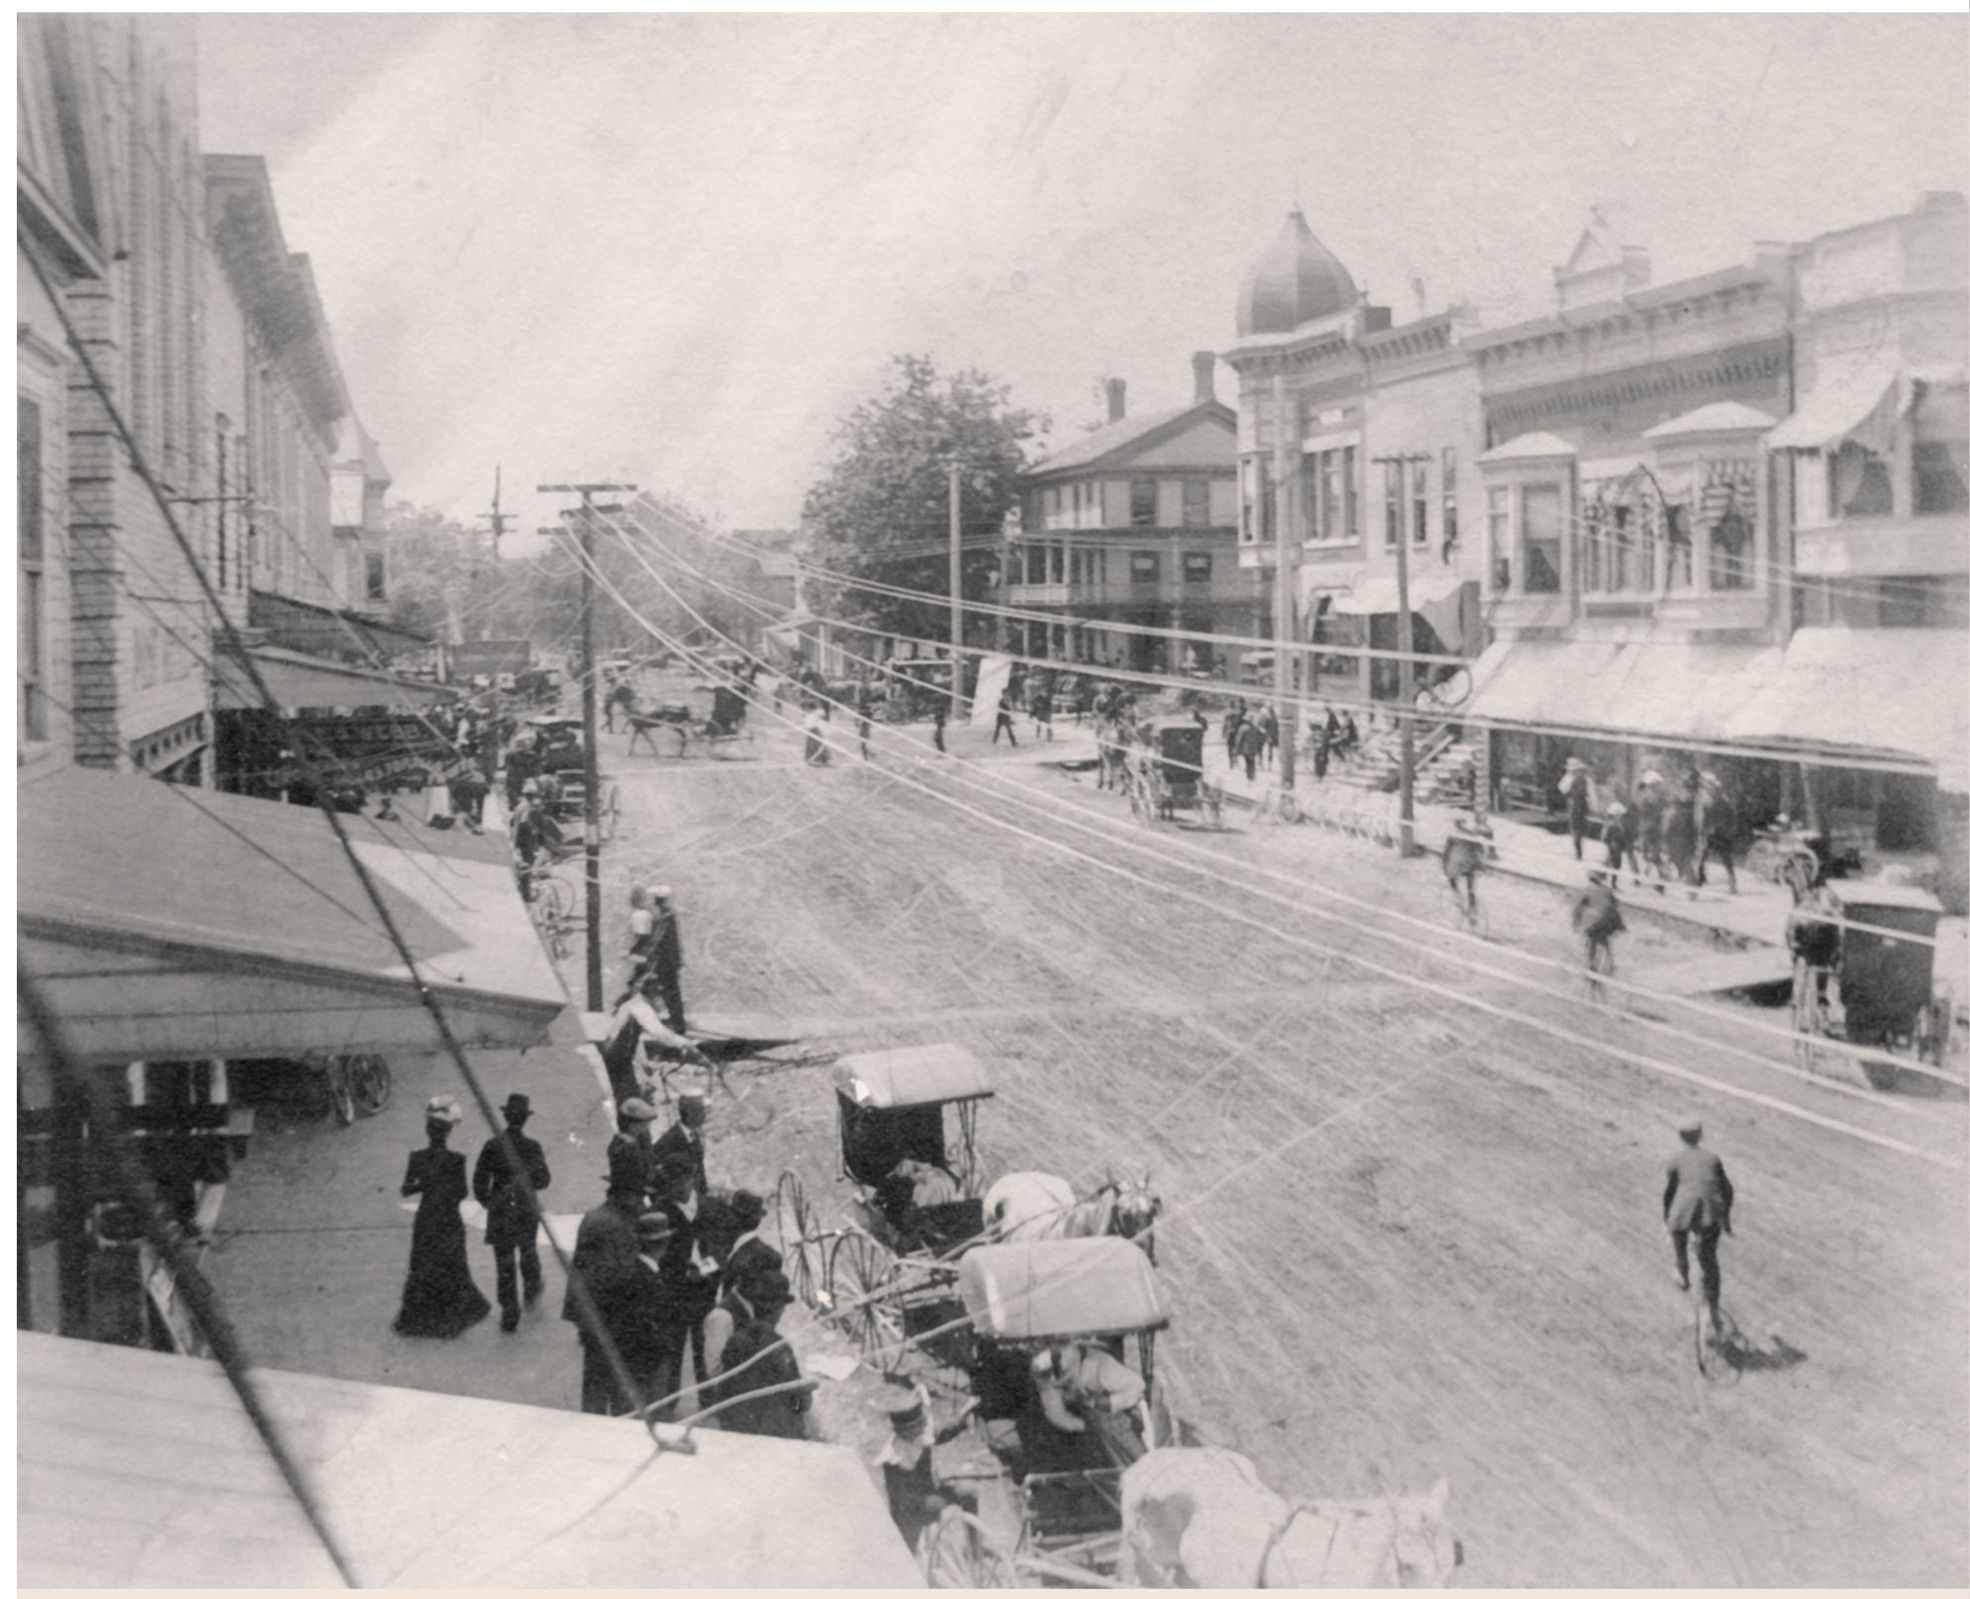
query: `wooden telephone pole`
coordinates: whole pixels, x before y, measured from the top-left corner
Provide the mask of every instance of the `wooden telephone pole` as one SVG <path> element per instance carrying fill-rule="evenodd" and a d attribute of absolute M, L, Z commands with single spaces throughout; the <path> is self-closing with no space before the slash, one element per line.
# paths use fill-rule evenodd
<path fill-rule="evenodd" d="M 1416 854 L 1414 792 L 1415 760 L 1415 711 L 1413 647 L 1413 618 L 1409 596 L 1408 552 L 1410 537 L 1408 527 L 1399 525 L 1396 546 L 1398 617 L 1398 713 L 1400 740 L 1399 792 L 1400 796 L 1399 854 L 1406 858 Z M 1425 455 L 1409 453 L 1374 458 L 1377 464 L 1395 467 L 1398 472 L 1430 459 Z M 1404 485 L 1398 480 L 1398 505 L 1402 505 Z"/>
<path fill-rule="evenodd" d="M 585 793 L 584 824 L 587 954 L 587 1009 L 599 1012 L 605 1007 L 602 974 L 602 910 L 600 864 L 600 812 L 597 699 L 595 675 L 593 562 L 595 525 L 602 516 L 620 512 L 620 506 L 595 506 L 596 494 L 637 492 L 635 484 L 589 483 L 537 486 L 540 494 L 579 494 L 582 503 L 576 513 L 582 554 L 581 569 L 582 684 Z"/>

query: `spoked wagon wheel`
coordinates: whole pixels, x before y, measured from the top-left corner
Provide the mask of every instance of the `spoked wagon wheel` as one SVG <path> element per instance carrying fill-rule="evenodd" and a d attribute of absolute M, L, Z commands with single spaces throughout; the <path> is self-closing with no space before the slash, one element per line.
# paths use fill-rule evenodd
<path fill-rule="evenodd" d="M 349 1091 L 355 1113 L 361 1116 L 373 1116 L 380 1113 L 388 1104 L 391 1090 L 391 1076 L 387 1061 L 373 1054 L 347 1057 Z"/>
<path fill-rule="evenodd" d="M 851 1231 L 839 1237 L 828 1259 L 827 1286 L 828 1305 L 836 1312 L 836 1327 L 857 1347 L 865 1362 L 878 1371 L 888 1371 L 900 1362 L 900 1353 L 895 1347 L 903 1337 L 902 1316 L 893 1261 L 886 1250 L 865 1232 Z"/>
<path fill-rule="evenodd" d="M 941 1589 L 1021 1588 L 1029 1585 L 1021 1579 L 1015 1558 L 1005 1551 L 980 1521 L 956 1506 L 947 1507 L 940 1519 L 924 1529 L 917 1554 L 929 1587 Z"/>
<path fill-rule="evenodd" d="M 604 841 L 613 840 L 616 836 L 620 825 L 622 808 L 620 784 L 610 783 L 602 796 L 600 807 L 600 836 Z"/>
<path fill-rule="evenodd" d="M 797 1299 L 811 1308 L 816 1306 L 818 1242 L 813 1241 L 811 1217 L 798 1174 L 787 1170 L 780 1176 L 775 1197 L 776 1220 L 784 1269 L 791 1290 Z"/>

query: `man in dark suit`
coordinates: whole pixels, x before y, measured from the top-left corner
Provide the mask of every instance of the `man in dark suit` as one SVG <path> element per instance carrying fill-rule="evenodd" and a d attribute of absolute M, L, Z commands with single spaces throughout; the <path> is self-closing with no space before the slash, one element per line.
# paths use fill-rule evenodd
<path fill-rule="evenodd" d="M 697 1192 L 701 1195 L 711 1191 L 707 1176 L 703 1133 L 707 1109 L 704 1091 L 694 1086 L 681 1089 L 678 1098 L 678 1119 L 656 1141 L 653 1153 L 655 1163 L 659 1168 L 688 1164 L 694 1175 Z"/>
<path fill-rule="evenodd" d="M 532 1112 L 527 1094 L 511 1093 L 504 1106 L 505 1130 L 485 1142 L 473 1173 L 473 1195 L 486 1211 L 486 1238 L 495 1255 L 498 1300 L 502 1310 L 502 1329 L 510 1333 L 518 1327 L 521 1311 L 518 1289 L 523 1282 L 526 1301 L 530 1304 L 542 1292 L 542 1274 L 537 1248 L 539 1212 L 518 1174 L 523 1170 L 535 1196 L 549 1187 L 550 1174 L 542 1146 L 523 1132 Z"/>
<path fill-rule="evenodd" d="M 678 918 L 669 886 L 655 886 L 650 891 L 652 928 L 647 940 L 648 968 L 663 999 L 668 1027 L 680 1035 L 687 1031 L 681 987 L 682 954 Z"/>
<path fill-rule="evenodd" d="M 620 1391 L 603 1346 L 577 1310 L 575 1279 L 586 1285 L 602 1329 L 618 1340 L 633 1312 L 633 1287 L 640 1247 L 638 1222 L 646 1197 L 641 1191 L 612 1185 L 603 1204 L 586 1213 L 579 1226 L 573 1258 L 570 1284 L 562 1312 L 563 1319 L 577 1324 L 582 1353 L 581 1409 L 587 1414 L 622 1415 L 629 1409 L 629 1397 Z"/>
<path fill-rule="evenodd" d="M 1713 1328 L 1718 1325 L 1721 1276 L 1718 1253 L 1719 1235 L 1730 1233 L 1734 1191 L 1720 1159 L 1714 1152 L 1701 1148 L 1702 1128 L 1700 1122 L 1688 1118 L 1678 1129 L 1684 1145 L 1668 1163 L 1662 1213 L 1674 1246 L 1678 1287 L 1685 1292 L 1689 1287 L 1688 1250 L 1690 1235 L 1695 1233 L 1703 1292 Z"/>

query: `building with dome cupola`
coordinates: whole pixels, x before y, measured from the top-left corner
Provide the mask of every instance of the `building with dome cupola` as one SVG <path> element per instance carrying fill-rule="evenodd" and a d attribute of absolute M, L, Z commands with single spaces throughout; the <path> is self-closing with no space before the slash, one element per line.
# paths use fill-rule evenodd
<path fill-rule="evenodd" d="M 1319 239 L 1296 206 L 1244 276 L 1236 306 L 1237 343 L 1223 356 L 1239 377 L 1240 563 L 1262 574 L 1268 632 L 1282 526 L 1287 533 L 1294 637 L 1353 649 L 1321 657 L 1302 675 L 1301 688 L 1343 699 L 1391 700 L 1399 688 L 1395 660 L 1360 653 L 1397 647 L 1397 551 L 1409 555 L 1415 649 L 1454 657 L 1479 648 L 1475 562 L 1467 563 L 1458 523 L 1457 472 L 1477 453 L 1481 420 L 1474 377 L 1459 343 L 1468 317 L 1455 306 L 1397 324 L 1390 309 L 1373 303 L 1340 258 Z"/>

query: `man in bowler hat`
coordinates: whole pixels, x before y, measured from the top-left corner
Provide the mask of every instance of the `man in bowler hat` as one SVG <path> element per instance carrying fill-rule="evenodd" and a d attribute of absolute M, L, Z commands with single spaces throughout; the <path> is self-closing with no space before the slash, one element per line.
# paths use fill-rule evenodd
<path fill-rule="evenodd" d="M 518 1288 L 522 1283 L 528 1304 L 542 1292 L 542 1274 L 537 1248 L 539 1211 L 519 1175 L 523 1170 L 535 1196 L 549 1187 L 550 1174 L 541 1145 L 523 1132 L 532 1112 L 528 1095 L 513 1092 L 502 1107 L 507 1126 L 483 1145 L 473 1175 L 473 1195 L 486 1210 L 486 1238 L 494 1253 L 502 1331 L 515 1331 L 522 1315 Z"/>

